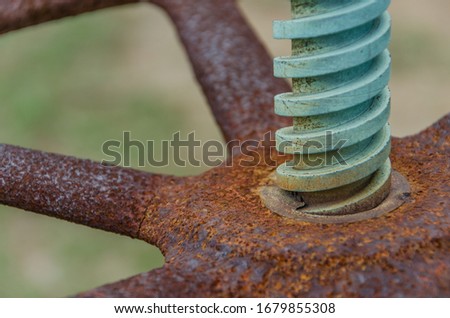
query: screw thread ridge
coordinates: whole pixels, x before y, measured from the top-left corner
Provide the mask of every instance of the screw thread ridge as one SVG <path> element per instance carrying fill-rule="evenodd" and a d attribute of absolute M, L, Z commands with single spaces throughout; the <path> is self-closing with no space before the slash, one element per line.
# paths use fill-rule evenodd
<path fill-rule="evenodd" d="M 277 95 L 274 100 L 276 115 L 293 117 L 293 126 L 280 129 L 276 132 L 277 151 L 294 155 L 294 160 L 277 167 L 277 183 L 282 189 L 298 192 L 313 192 L 324 191 L 346 186 L 369 177 L 382 168 L 389 164 L 390 142 L 390 132 L 388 121 L 390 110 L 390 93 L 388 88 L 391 60 L 387 48 L 389 44 L 391 20 L 387 10 L 391 0 L 291 0 L 293 19 L 284 21 L 274 21 L 273 28 L 275 39 L 292 39 L 292 57 L 275 57 L 274 62 L 274 73 L 276 77 L 292 78 L 293 92 Z"/>

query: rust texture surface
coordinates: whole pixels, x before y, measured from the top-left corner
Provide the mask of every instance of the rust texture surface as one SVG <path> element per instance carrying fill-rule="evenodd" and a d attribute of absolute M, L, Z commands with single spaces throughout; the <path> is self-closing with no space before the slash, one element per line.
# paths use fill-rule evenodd
<path fill-rule="evenodd" d="M 232 159 L 233 165 L 217 167 L 200 176 L 184 178 L 165 177 L 116 167 L 106 167 L 94 162 L 4 145 L 0 147 L 0 203 L 133 237 L 158 246 L 165 255 L 166 263 L 162 268 L 80 294 L 81 297 L 125 297 L 292 296 L 450 296 L 450 219 L 449 196 L 450 114 L 419 135 L 393 140 L 392 166 L 409 180 L 412 192 L 410 201 L 388 215 L 358 223 L 325 225 L 305 223 L 280 217 L 263 206 L 258 193 L 259 187 L 269 183 L 269 177 L 276 165 L 287 159 L 262 148 L 258 150 L 261 157 L 272 156 L 275 162 L 269 165 L 262 163 L 250 167 L 242 162 L 246 157 L 237 153 Z M 154 2 L 162 6 L 173 20 L 192 62 L 194 70 L 226 139 L 260 138 L 264 133 L 286 125 L 272 111 L 272 96 L 276 93 L 289 90 L 286 83 L 272 78 L 270 59 L 232 1 L 206 0 L 164 0 Z M 15 12 L 11 1 L 0 1 L 0 9 L 10 9 L 9 21 L 0 23 L 2 32 L 32 24 L 105 7 L 99 4 L 121 4 L 128 1 L 86 1 L 84 7 L 75 12 L 69 10 L 33 18 L 33 5 L 50 7 L 70 0 L 18 1 Z"/>
<path fill-rule="evenodd" d="M 69 16 L 73 16 L 82 13 L 123 4 L 139 2 L 138 0 L 57 0 L 0 0 L 0 34 L 10 31 L 37 24 Z"/>
<path fill-rule="evenodd" d="M 268 297 L 291 296 L 350 296 L 382 297 L 399 296 L 450 296 L 450 227 L 448 158 L 450 154 L 450 115 L 431 128 L 415 136 L 393 140 L 393 167 L 407 177 L 412 188 L 411 200 L 398 209 L 382 217 L 352 224 L 321 225 L 294 221 L 280 217 L 263 207 L 255 190 L 266 181 L 273 168 L 262 165 L 256 168 L 252 167 L 216 168 L 198 177 L 186 179 L 184 183 L 166 186 L 164 197 L 152 202 L 142 227 L 139 238 L 159 246 L 165 254 L 167 262 L 163 268 L 85 293 L 79 296 L 117 296 L 130 297 L 153 296 L 167 297 L 180 296 L 264 296 Z M 154 230 L 153 219 L 164 217 L 161 230 Z"/>
<path fill-rule="evenodd" d="M 259 140 L 265 132 L 288 125 L 289 119 L 276 116 L 273 111 L 273 95 L 291 90 L 285 80 L 273 78 L 272 59 L 259 41 L 244 19 L 233 1 L 215 0 L 196 0 L 180 1 L 163 1 L 163 5 L 172 19 L 189 56 L 193 69 L 226 140 L 255 138 Z"/>
<path fill-rule="evenodd" d="M 59 155 L 40 152 L 7 145 L 0 145 L 0 201 L 4 204 L 75 222 L 84 225 L 130 236 L 136 237 L 145 214 L 146 207 L 155 195 L 154 192 L 163 184 L 170 184 L 176 182 L 176 178 L 167 176 L 153 175 L 129 169 L 103 166 L 95 162 Z"/>

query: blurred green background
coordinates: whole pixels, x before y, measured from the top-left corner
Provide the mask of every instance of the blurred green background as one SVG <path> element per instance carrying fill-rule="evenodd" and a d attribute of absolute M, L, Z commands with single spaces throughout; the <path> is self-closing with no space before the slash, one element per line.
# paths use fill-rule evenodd
<path fill-rule="evenodd" d="M 132 138 L 142 140 L 167 140 L 176 130 L 185 133 L 195 131 L 197 138 L 204 141 L 211 139 L 221 140 L 220 133 L 195 81 L 188 62 L 169 21 L 158 8 L 142 4 L 116 8 L 50 23 L 0 36 L 0 142 L 98 160 L 105 159 L 101 152 L 101 144 L 108 139 L 120 139 L 123 131 L 131 131 Z M 163 257 L 157 249 L 141 242 L 38 215 L 0 206 L 0 297 L 55 297 L 69 295 L 136 274 L 163 265 Z M 391 119 L 394 135 L 402 136 L 414 133 L 426 127 L 449 111 L 450 81 L 450 29 L 445 27 L 450 2 L 446 0 L 421 1 L 417 0 L 404 1 L 394 0 L 390 10 L 393 17 L 393 39 L 391 50 L 394 61 L 391 88 L 393 92 L 393 109 Z M 289 41 L 276 41 L 271 38 L 271 20 L 289 17 L 289 1 L 261 0 L 242 0 L 240 3 L 246 15 L 273 55 L 289 55 Z M 172 165 L 162 168 L 146 167 L 147 171 L 180 175 L 199 174 L 207 168 L 182 168 Z"/>

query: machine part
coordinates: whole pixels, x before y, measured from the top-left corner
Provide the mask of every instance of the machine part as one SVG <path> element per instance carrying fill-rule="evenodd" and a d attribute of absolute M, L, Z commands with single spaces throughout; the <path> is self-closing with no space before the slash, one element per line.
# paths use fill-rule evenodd
<path fill-rule="evenodd" d="M 390 186 L 391 167 L 389 158 L 390 148 L 390 131 L 388 121 L 390 110 L 390 94 L 387 86 L 389 81 L 391 60 L 387 49 L 390 39 L 390 17 L 386 10 L 390 4 L 390 0 L 342 0 L 338 1 L 318 0 L 311 1 L 291 0 L 293 19 L 286 21 L 275 21 L 273 27 L 275 39 L 292 39 L 292 56 L 274 58 L 274 73 L 276 77 L 292 78 L 293 92 L 275 96 L 275 112 L 279 115 L 293 118 L 293 126 L 280 129 L 276 132 L 277 151 L 294 155 L 294 160 L 280 165 L 276 174 L 276 183 L 282 189 L 292 193 L 308 206 L 301 213 L 323 215 L 350 214 L 373 209 L 387 197 Z M 291 213 L 280 213 L 287 216 Z"/>
<path fill-rule="evenodd" d="M 257 189 L 270 183 L 273 167 L 262 160 L 256 168 L 239 165 L 244 158 L 238 154 L 231 158 L 233 165 L 216 167 L 199 176 L 178 178 L 161 176 L 119 167 L 107 167 L 100 163 L 6 145 L 0 146 L 0 203 L 138 239 L 157 246 L 164 253 L 166 262 L 163 267 L 78 294 L 82 297 L 450 297 L 450 211 L 448 159 L 450 155 L 450 114 L 431 127 L 413 136 L 392 139 L 392 167 L 408 178 L 412 189 L 411 198 L 393 213 L 363 222 L 330 225 L 301 222 L 278 216 L 263 206 Z M 284 118 L 271 113 L 273 94 L 288 90 L 286 82 L 270 77 L 272 70 L 270 58 L 232 0 L 151 0 L 163 7 L 174 23 L 191 61 L 194 70 L 227 141 L 257 138 L 286 124 Z M 123 0 L 80 1 L 76 0 L 43 0 L 39 1 L 18 1 L 9 12 L 7 4 L 0 3 L 0 32 L 97 9 L 101 6 L 124 4 Z M 286 158 L 258 149 L 260 155 L 281 163 Z M 222 69 L 220 73 L 211 72 L 211 68 Z"/>
<path fill-rule="evenodd" d="M 365 187 L 353 196 L 345 200 L 331 201 L 313 206 L 313 214 L 310 209 L 304 202 L 299 205 L 299 200 L 290 192 L 285 191 L 276 186 L 265 186 L 261 188 L 261 197 L 266 207 L 280 215 L 301 221 L 326 224 L 351 223 L 381 216 L 394 210 L 399 207 L 407 201 L 410 195 L 410 188 L 408 182 L 400 173 L 393 171 L 392 176 L 384 172 L 388 167 L 381 169 L 375 173 L 371 182 L 383 184 L 377 189 L 383 193 L 379 196 L 385 198 L 382 203 L 372 209 L 361 212 L 354 212 L 364 210 L 360 207 L 368 202 L 362 198 L 373 197 L 377 197 L 367 193 L 368 189 L 374 189 L 375 186 Z M 389 182 L 383 180 L 386 176 Z M 322 207 L 322 212 L 316 212 Z M 343 204 L 345 208 L 341 208 Z"/>

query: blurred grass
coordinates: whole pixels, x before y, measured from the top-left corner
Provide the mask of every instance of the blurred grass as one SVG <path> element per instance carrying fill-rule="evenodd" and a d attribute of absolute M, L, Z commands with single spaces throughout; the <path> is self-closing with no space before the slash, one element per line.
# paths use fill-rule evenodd
<path fill-rule="evenodd" d="M 122 131 L 131 131 L 133 139 L 156 141 L 169 138 L 176 130 L 185 133 L 194 130 L 200 140 L 212 139 L 221 140 L 220 133 L 193 78 L 189 64 L 168 21 L 156 8 L 140 5 L 108 10 L 39 26 L 4 35 L 0 39 L 0 142 L 97 160 L 104 159 L 100 150 L 102 143 L 109 139 L 121 139 Z M 157 249 L 141 242 L 38 215 L 0 206 L 0 297 L 44 297 L 69 295 L 136 274 L 163 265 L 163 258 Z M 450 52 L 447 30 L 436 25 L 435 15 L 444 14 L 449 5 L 447 0 L 437 0 L 431 3 L 412 0 L 407 3 L 394 0 L 391 8 L 394 24 L 393 42 L 391 46 L 394 70 L 391 85 L 393 93 L 393 113 L 391 118 L 394 134 L 404 136 L 424 128 L 448 111 Z M 288 1 L 279 2 L 272 0 L 248 0 L 240 2 L 254 28 L 274 55 L 289 54 L 289 41 L 274 41 L 271 37 L 271 20 L 290 16 Z M 160 169 L 146 167 L 147 171 L 184 175 L 200 173 L 206 168 L 184 168 L 171 165 Z"/>

